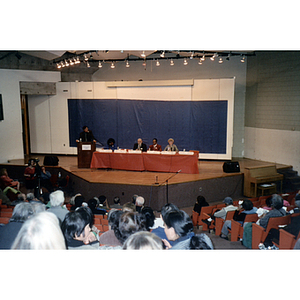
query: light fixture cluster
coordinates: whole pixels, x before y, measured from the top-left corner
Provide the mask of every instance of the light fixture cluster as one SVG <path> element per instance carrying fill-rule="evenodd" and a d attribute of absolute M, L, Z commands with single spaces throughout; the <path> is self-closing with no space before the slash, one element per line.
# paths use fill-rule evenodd
<path fill-rule="evenodd" d="M 97 62 L 99 69 L 102 68 L 104 63 L 109 63 L 111 69 L 115 69 L 118 62 L 124 62 L 126 68 L 130 68 L 130 62 L 135 61 L 142 61 L 142 64 L 146 69 L 147 61 L 153 61 L 156 67 L 160 66 L 162 60 L 168 60 L 170 66 L 174 66 L 176 61 L 182 60 L 184 67 L 188 65 L 190 60 L 197 59 L 200 66 L 208 59 L 213 62 L 217 60 L 219 64 L 223 64 L 224 60 L 229 61 L 232 56 L 240 56 L 241 63 L 244 63 L 246 61 L 246 54 L 233 52 L 227 52 L 223 51 L 219 52 L 205 51 L 190 51 L 192 50 L 184 51 L 186 50 L 178 51 L 168 51 L 164 50 L 162 51 L 156 51 L 147 56 L 144 50 L 140 53 L 140 57 L 135 58 L 128 55 L 126 59 L 102 60 L 98 60 L 94 58 L 90 52 L 83 53 L 75 57 L 69 58 L 64 59 L 55 63 L 58 69 L 71 66 L 78 64 L 82 62 L 89 68 L 91 67 L 91 64 Z M 109 52 L 107 49 L 105 53 Z M 247 55 L 254 55 L 248 53 Z M 95 51 L 96 53 L 99 51 Z"/>

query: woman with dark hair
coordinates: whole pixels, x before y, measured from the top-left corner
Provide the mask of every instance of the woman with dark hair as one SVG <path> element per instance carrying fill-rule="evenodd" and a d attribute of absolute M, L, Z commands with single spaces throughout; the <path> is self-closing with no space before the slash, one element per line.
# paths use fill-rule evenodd
<path fill-rule="evenodd" d="M 85 199 L 81 194 L 77 194 L 74 199 L 74 204 L 70 209 L 70 211 L 75 211 L 77 208 L 82 206 L 82 204 L 85 200 Z"/>
<path fill-rule="evenodd" d="M 119 219 L 118 226 L 115 226 L 113 229 L 117 238 L 121 243 L 123 246 L 123 244 L 128 237 L 134 233 L 140 231 L 146 231 L 146 220 L 145 216 L 137 212 L 126 212 L 122 214 L 121 215 Z"/>
<path fill-rule="evenodd" d="M 147 231 L 150 231 L 150 228 L 154 225 L 155 217 L 155 216 L 151 207 L 143 207 L 141 211 L 141 215 L 142 214 L 145 216 L 146 220 L 146 227 Z"/>
<path fill-rule="evenodd" d="M 194 206 L 193 211 L 194 211 L 200 214 L 201 210 L 201 208 L 205 206 L 209 206 L 209 205 L 206 201 L 205 197 L 204 197 L 200 195 L 197 198 L 196 202 Z"/>
<path fill-rule="evenodd" d="M 25 182 L 26 188 L 31 191 L 33 191 L 37 185 L 37 183 L 35 175 L 36 168 L 35 166 L 36 164 L 35 159 L 29 159 L 28 166 L 29 167 L 26 167 L 24 172 Z"/>
<path fill-rule="evenodd" d="M 237 210 L 235 212 L 233 218 L 233 220 L 238 221 L 242 226 L 244 223 L 244 221 L 247 214 L 256 214 L 257 208 L 252 206 L 254 205 L 253 204 L 251 200 L 246 199 L 239 205 Z M 220 237 L 226 239 L 228 239 L 228 235 L 229 233 L 228 229 L 231 229 L 231 220 L 226 220 L 224 223 L 222 228 Z"/>
<path fill-rule="evenodd" d="M 165 232 L 168 239 L 175 242 L 172 247 L 166 240 L 163 240 L 167 249 L 178 250 L 191 249 L 190 245 L 193 244 L 199 245 L 198 244 L 195 239 L 199 239 L 199 236 L 195 237 L 193 230 L 193 224 L 191 219 L 186 212 L 181 210 L 179 211 L 171 211 L 165 215 L 164 219 L 165 225 Z M 213 249 L 212 243 L 208 236 L 204 234 L 201 234 L 201 238 L 206 245 L 207 243 L 207 249 Z"/>

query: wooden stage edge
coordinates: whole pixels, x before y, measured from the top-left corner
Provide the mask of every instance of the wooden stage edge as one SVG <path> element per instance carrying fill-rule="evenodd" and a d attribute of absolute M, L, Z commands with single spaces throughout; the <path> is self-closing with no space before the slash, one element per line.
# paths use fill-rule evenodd
<path fill-rule="evenodd" d="M 131 201 L 131 197 L 135 194 L 142 195 L 145 199 L 145 204 L 152 207 L 155 210 L 159 210 L 167 202 L 176 204 L 179 207 L 185 207 L 193 205 L 198 195 L 203 195 L 209 203 L 221 202 L 227 196 L 231 196 L 234 200 L 243 197 L 243 172 L 245 167 L 257 167 L 261 166 L 274 165 L 274 163 L 243 158 L 235 158 L 231 161 L 238 161 L 240 166 L 240 172 L 236 173 L 227 173 L 223 172 L 223 165 L 224 161 L 216 161 L 198 160 L 199 174 L 187 174 L 179 173 L 170 178 L 175 173 L 129 171 L 98 169 L 83 169 L 77 167 L 77 156 L 70 156 L 62 155 L 57 158 L 59 158 L 59 165 L 56 167 L 45 167 L 53 174 L 57 174 L 60 170 L 64 176 L 70 175 L 73 188 L 73 193 L 81 193 L 88 199 L 104 194 L 111 204 L 113 199 L 117 195 L 121 200 L 121 204 Z M 0 163 L 2 167 L 7 166 L 9 175 L 13 178 L 13 170 L 15 165 L 19 170 L 25 168 L 25 164 L 29 158 L 25 159 L 12 160 L 7 163 Z M 279 169 L 291 168 L 293 166 L 276 163 L 276 168 Z M 31 155 L 32 158 L 39 158 L 42 166 L 44 158 L 44 155 Z M 169 177 L 168 187 L 165 182 Z"/>

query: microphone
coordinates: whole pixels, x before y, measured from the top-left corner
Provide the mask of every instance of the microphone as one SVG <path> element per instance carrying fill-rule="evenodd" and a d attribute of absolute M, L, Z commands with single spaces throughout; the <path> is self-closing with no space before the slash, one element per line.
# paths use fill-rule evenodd
<path fill-rule="evenodd" d="M 182 172 L 181 171 L 181 169 L 176 172 L 178 173 Z"/>

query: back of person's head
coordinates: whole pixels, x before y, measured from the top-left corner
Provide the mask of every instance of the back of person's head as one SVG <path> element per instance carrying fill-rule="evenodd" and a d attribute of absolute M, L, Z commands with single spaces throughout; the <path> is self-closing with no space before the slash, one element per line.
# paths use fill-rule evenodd
<path fill-rule="evenodd" d="M 108 213 L 108 217 L 107 215 L 109 226 L 111 226 L 112 229 L 113 227 L 119 219 L 120 215 L 124 212 L 123 211 L 115 209 L 111 209 Z M 118 224 L 117 225 L 118 227 Z"/>
<path fill-rule="evenodd" d="M 26 195 L 22 193 L 19 193 L 17 196 L 17 200 L 20 201 L 25 201 L 26 199 Z"/>
<path fill-rule="evenodd" d="M 142 213 L 145 217 L 146 219 L 146 227 L 149 232 L 150 228 L 154 226 L 155 218 L 154 212 L 153 211 L 151 207 L 143 207 L 142 211 L 141 209 L 141 215 Z"/>
<path fill-rule="evenodd" d="M 119 241 L 123 244 L 128 237 L 134 233 L 140 231 L 146 231 L 146 220 L 144 216 L 137 212 L 126 212 L 122 214 L 121 214 L 119 218 L 119 223 L 118 227 L 114 228 L 114 231 L 115 235 Z"/>
<path fill-rule="evenodd" d="M 12 216 L 10 220 L 10 222 L 24 222 L 28 219 L 35 213 L 33 208 L 31 204 L 27 202 L 21 202 L 16 205 L 13 211 Z"/>
<path fill-rule="evenodd" d="M 114 200 L 114 204 L 120 204 L 120 198 L 118 197 L 114 197 L 113 202 Z"/>
<path fill-rule="evenodd" d="M 88 224 L 84 219 L 81 213 L 77 211 L 70 211 L 65 217 L 61 225 L 61 229 L 66 240 L 70 241 L 75 238 L 75 234 L 78 238 L 83 232 L 84 235 L 84 230 L 86 225 Z"/>
<path fill-rule="evenodd" d="M 11 248 L 11 249 L 15 249 L 50 250 L 62 250 L 66 249 L 65 240 L 61 230 L 59 226 L 59 222 L 57 217 L 53 213 L 47 212 L 42 212 L 35 215 L 24 223 L 19 232 Z"/>
<path fill-rule="evenodd" d="M 107 196 L 101 195 L 97 198 L 99 199 L 99 202 L 102 206 L 103 204 L 107 198 L 105 197 Z"/>
<path fill-rule="evenodd" d="M 163 220 L 164 220 L 164 216 L 167 215 L 165 214 L 171 211 L 179 211 L 179 209 L 176 205 L 171 203 L 168 203 L 164 205 L 161 209 L 161 215 Z"/>
<path fill-rule="evenodd" d="M 272 207 L 276 209 L 281 209 L 283 206 L 283 200 L 281 196 L 277 194 L 273 194 L 275 195 L 272 195 L 271 204 Z"/>
<path fill-rule="evenodd" d="M 174 228 L 176 234 L 180 237 L 186 236 L 188 234 L 193 231 L 193 224 L 191 219 L 186 212 L 185 212 L 181 210 L 177 211 L 171 211 L 166 214 L 163 220 L 168 228 Z"/>
<path fill-rule="evenodd" d="M 31 203 L 32 207 L 34 211 L 34 214 L 40 213 L 41 212 L 46 211 L 46 205 L 42 203 L 40 203 L 36 202 L 38 203 Z"/>
<path fill-rule="evenodd" d="M 197 202 L 198 204 L 202 204 L 202 203 L 206 202 L 206 200 L 204 196 L 199 195 L 197 198 Z"/>
<path fill-rule="evenodd" d="M 82 218 L 84 219 L 86 224 L 90 224 L 91 229 L 94 223 L 94 215 L 90 208 L 87 206 L 83 206 L 79 208 L 76 211 L 81 214 Z"/>
<path fill-rule="evenodd" d="M 34 194 L 33 193 L 29 193 L 26 195 L 26 199 L 29 201 L 36 199 L 35 198 Z"/>
<path fill-rule="evenodd" d="M 135 212 L 136 210 L 135 204 L 130 202 L 125 203 L 122 207 L 122 211 L 125 212 Z"/>
<path fill-rule="evenodd" d="M 132 203 L 135 204 L 136 204 L 136 198 L 139 196 L 136 194 L 135 193 L 132 197 Z"/>
<path fill-rule="evenodd" d="M 190 240 L 189 249 L 192 250 L 213 250 L 213 245 L 209 237 L 205 234 L 202 234 L 202 233 L 192 237 Z"/>
<path fill-rule="evenodd" d="M 142 232 L 137 232 L 133 234 L 127 239 L 123 245 L 123 250 L 163 250 L 163 243 L 161 239 L 156 235 L 152 233 L 145 231 L 140 231 Z"/>
<path fill-rule="evenodd" d="M 82 127 L 82 130 L 84 130 L 89 127 L 85 125 L 85 126 Z"/>
<path fill-rule="evenodd" d="M 57 191 L 52 192 L 49 197 L 50 199 L 51 207 L 62 206 L 65 200 L 64 193 L 64 192 L 60 190 L 55 190 Z"/>
<path fill-rule="evenodd" d="M 89 200 L 88 203 L 88 207 L 92 210 L 94 210 L 96 208 L 97 204 L 97 200 L 94 198 L 93 198 Z"/>
<path fill-rule="evenodd" d="M 138 196 L 136 199 L 135 205 L 138 206 L 143 206 L 145 202 L 144 198 L 142 196 Z"/>
<path fill-rule="evenodd" d="M 3 167 L 0 171 L 0 176 L 6 175 L 7 174 L 7 170 L 4 168 Z"/>
<path fill-rule="evenodd" d="M 246 199 L 244 200 L 243 201 L 242 206 L 245 211 L 249 211 L 253 209 L 253 204 L 251 200 L 247 199 Z"/>
<path fill-rule="evenodd" d="M 82 204 L 85 200 L 85 198 L 80 194 L 76 196 L 74 200 L 75 206 L 76 208 L 82 206 Z"/>

